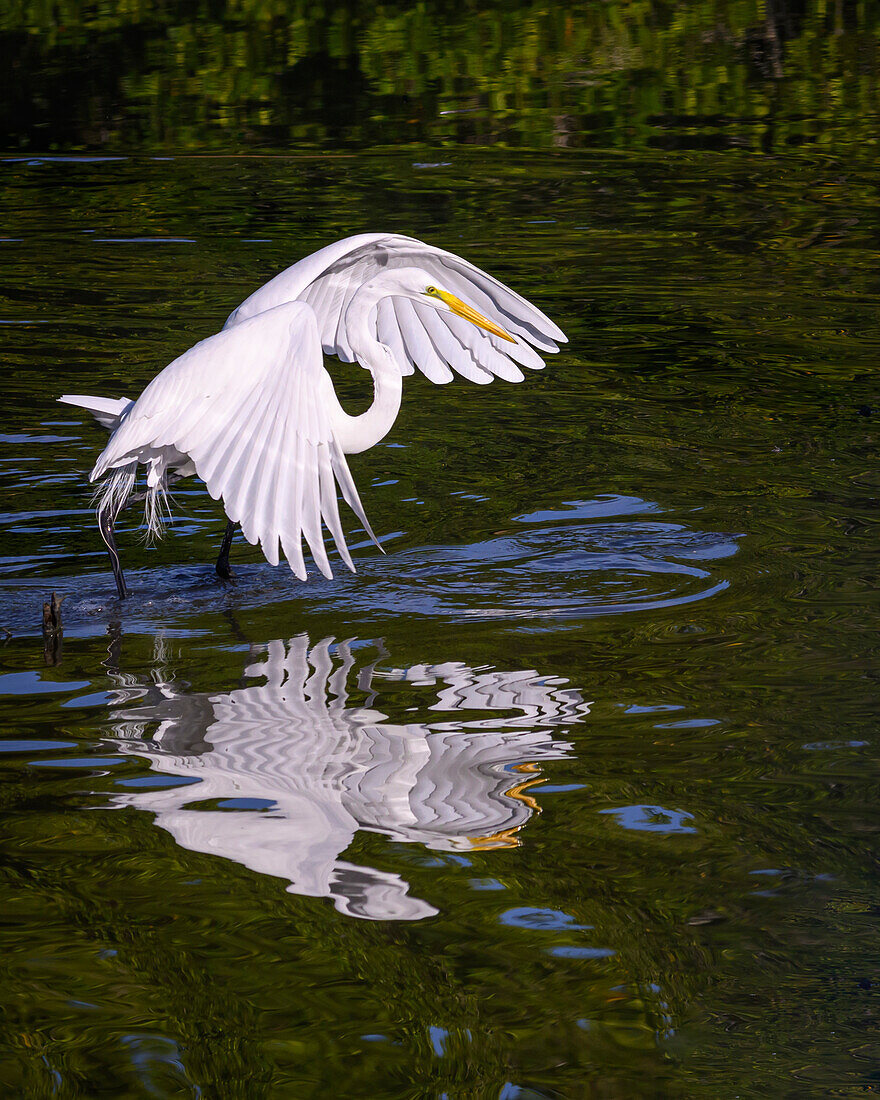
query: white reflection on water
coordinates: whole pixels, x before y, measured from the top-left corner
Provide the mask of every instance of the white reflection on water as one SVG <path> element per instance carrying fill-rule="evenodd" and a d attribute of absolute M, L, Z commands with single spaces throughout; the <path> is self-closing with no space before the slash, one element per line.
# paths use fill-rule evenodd
<path fill-rule="evenodd" d="M 533 671 L 504 672 L 487 666 L 475 669 L 459 662 L 396 669 L 382 662 L 386 654 L 327 639 L 313 646 L 303 634 L 287 643 L 277 640 L 251 651 L 262 658 L 245 670 L 245 677 L 265 677 L 265 682 L 214 695 L 187 692 L 186 685 L 161 679 L 147 686 L 123 675 L 114 703 L 130 705 L 114 711 L 110 720 L 119 749 L 149 760 L 154 770 L 192 782 L 159 789 L 136 789 L 114 797 L 114 804 L 148 810 L 182 847 L 232 859 L 257 872 L 287 879 L 291 893 L 330 898 L 339 912 L 366 919 L 418 920 L 438 913 L 433 906 L 409 895 L 409 884 L 398 875 L 340 859 L 360 829 L 379 832 L 398 842 L 417 842 L 436 850 L 461 851 L 509 846 L 538 807 L 525 789 L 535 779 L 538 761 L 565 757 L 572 747 L 552 733 L 587 716 L 590 704 L 561 677 L 544 677 Z M 427 699 L 406 724 L 391 721 L 378 707 L 382 694 L 403 682 Z"/>

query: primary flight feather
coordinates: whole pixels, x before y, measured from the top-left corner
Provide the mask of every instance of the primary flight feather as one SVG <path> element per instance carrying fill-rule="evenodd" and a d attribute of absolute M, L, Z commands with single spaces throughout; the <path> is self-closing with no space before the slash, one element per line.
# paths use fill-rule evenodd
<path fill-rule="evenodd" d="M 228 551 L 236 523 L 248 541 L 260 545 L 269 563 L 278 565 L 280 548 L 294 573 L 304 581 L 303 537 L 323 575 L 333 577 L 321 530 L 326 524 L 345 564 L 354 571 L 338 512 L 337 488 L 375 542 L 344 456 L 376 445 L 391 429 L 400 407 L 403 377 L 417 369 L 436 384 L 451 382 L 454 373 L 483 385 L 497 377 L 514 382 L 523 380 L 522 367 L 542 369 L 541 353 L 556 352 L 565 335 L 540 310 L 490 275 L 456 255 L 399 234 L 362 234 L 332 244 L 284 270 L 232 311 L 222 331 L 195 345 L 157 374 L 136 401 L 66 394 L 59 400 L 88 409 L 113 434 L 90 474 L 90 481 L 102 480 L 98 493 L 98 524 L 110 554 L 120 598 L 127 595 L 113 531 L 116 517 L 132 493 L 139 463 L 146 467 L 146 512 L 150 532 L 159 533 L 169 476 L 200 476 L 214 499 L 222 500 L 229 524 L 216 571 L 228 577 Z M 323 361 L 323 353 L 359 363 L 374 376 L 374 401 L 366 413 L 351 417 L 341 408 Z"/>

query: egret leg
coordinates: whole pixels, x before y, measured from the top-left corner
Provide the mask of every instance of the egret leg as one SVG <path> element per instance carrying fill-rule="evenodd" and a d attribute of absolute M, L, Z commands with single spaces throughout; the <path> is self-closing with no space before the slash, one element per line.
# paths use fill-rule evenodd
<path fill-rule="evenodd" d="M 222 579 L 227 581 L 232 579 L 232 575 L 229 564 L 229 555 L 237 524 L 232 521 L 228 521 L 226 529 L 217 562 L 215 568 L 217 575 Z"/>
<path fill-rule="evenodd" d="M 119 599 L 124 599 L 128 596 L 119 556 L 114 537 L 114 525 L 115 517 L 111 515 L 109 511 L 98 511 L 99 528 L 102 539 L 107 547 L 117 587 Z"/>

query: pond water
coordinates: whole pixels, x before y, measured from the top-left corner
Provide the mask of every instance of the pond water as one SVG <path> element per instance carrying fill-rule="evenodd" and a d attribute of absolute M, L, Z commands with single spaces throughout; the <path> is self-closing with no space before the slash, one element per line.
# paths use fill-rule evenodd
<path fill-rule="evenodd" d="M 1 1084 L 13 1096 L 521 1098 L 864 1095 L 878 1089 L 876 591 L 880 200 L 872 158 L 876 29 L 862 5 L 824 6 L 818 23 L 784 6 L 695 4 L 681 27 L 654 5 L 589 5 L 571 27 L 534 9 L 462 14 L 423 43 L 425 7 L 324 25 L 295 53 L 296 27 L 202 13 L 185 25 L 72 4 L 66 33 L 23 5 L 0 24 L 21 78 L 3 110 L 0 350 L 5 421 L 0 441 L 0 696 L 3 839 Z M 146 547 L 131 512 L 118 536 L 132 597 L 120 605 L 91 510 L 87 475 L 104 437 L 88 416 L 54 402 L 64 391 L 134 397 L 160 367 L 220 326 L 232 307 L 285 265 L 339 237 L 371 229 L 399 230 L 466 255 L 541 306 L 571 342 L 519 386 L 407 379 L 401 416 L 385 442 L 349 463 L 385 557 L 346 516 L 358 572 L 301 583 L 237 538 L 230 586 L 212 573 L 225 519 L 197 481 L 181 483 L 166 540 Z M 354 410 L 369 400 L 364 371 L 332 365 L 343 404 Z M 63 595 L 64 641 L 43 645 L 42 603 Z M 530 75 L 503 83 L 505 45 Z M 611 49 L 628 27 L 630 54 Z"/>

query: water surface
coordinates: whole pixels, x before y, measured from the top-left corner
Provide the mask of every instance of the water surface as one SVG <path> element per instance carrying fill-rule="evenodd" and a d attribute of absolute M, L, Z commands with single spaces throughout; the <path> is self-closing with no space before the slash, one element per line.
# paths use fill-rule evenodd
<path fill-rule="evenodd" d="M 21 115 L 1 166 L 0 352 L 6 420 L 0 442 L 0 701 L 4 829 L 3 952 L 6 963 L 0 1078 L 9 1095 L 490 1097 L 860 1095 L 876 1088 L 876 684 L 877 200 L 873 168 L 849 144 L 872 107 L 857 68 L 871 65 L 869 14 L 848 5 L 777 26 L 778 58 L 762 12 L 733 4 L 718 24 L 694 11 L 677 24 L 613 24 L 644 52 L 623 54 L 597 7 L 572 27 L 516 9 L 496 48 L 505 56 L 531 41 L 547 60 L 521 88 L 479 84 L 486 24 L 464 12 L 460 55 L 438 16 L 424 39 L 404 14 L 400 52 L 425 76 L 406 82 L 388 38 L 342 20 L 295 56 L 292 28 L 234 38 L 235 18 L 192 17 L 190 44 L 154 30 L 153 54 L 115 52 L 128 32 L 98 5 L 62 36 L 37 39 L 39 12 L 2 29 L 25 43 L 27 81 L 45 73 L 48 102 Z M 347 520 L 359 572 L 301 583 L 238 539 L 231 587 L 212 575 L 224 518 L 197 482 L 182 483 L 167 540 L 147 548 L 132 513 L 119 534 L 133 596 L 121 607 L 94 524 L 86 478 L 103 433 L 54 397 L 65 391 L 135 396 L 158 368 L 218 327 L 237 302 L 294 259 L 346 233 L 389 227 L 465 253 L 535 301 L 569 333 L 571 344 L 518 386 L 407 379 L 402 413 L 386 442 L 350 464 L 385 557 Z M 194 86 L 156 113 L 175 76 L 234 39 L 251 77 L 220 111 Z M 67 116 L 52 98 L 58 71 L 103 73 L 116 112 L 104 138 L 91 128 L 98 101 L 71 94 Z M 40 606 L 53 590 L 65 596 L 63 644 L 43 647 Z M 353 58 L 337 114 L 317 77 L 328 56 Z M 338 389 L 348 408 L 363 407 L 369 390 L 356 367 L 338 367 Z M 303 82 L 272 91 L 281 49 Z M 651 99 L 675 87 L 681 115 L 648 110 Z M 452 80 L 463 56 L 473 83 Z"/>

